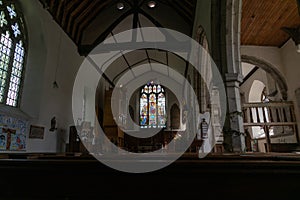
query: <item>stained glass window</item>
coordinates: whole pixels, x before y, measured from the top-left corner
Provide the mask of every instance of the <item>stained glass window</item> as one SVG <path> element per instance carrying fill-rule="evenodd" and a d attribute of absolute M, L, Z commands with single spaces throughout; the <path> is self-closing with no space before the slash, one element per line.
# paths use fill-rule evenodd
<path fill-rule="evenodd" d="M 20 92 L 24 67 L 26 50 L 24 41 L 25 42 L 26 38 L 24 21 L 21 13 L 20 13 L 15 1 L 9 0 L 2 0 L 0 3 L 0 68 L 0 103 L 15 107 L 18 106 L 18 101 L 20 97 Z"/>
<path fill-rule="evenodd" d="M 140 126 L 143 128 L 162 128 L 166 127 L 166 100 L 163 87 L 162 86 L 158 84 L 154 84 L 154 82 L 150 82 L 142 88 L 141 87 L 140 106 Z"/>

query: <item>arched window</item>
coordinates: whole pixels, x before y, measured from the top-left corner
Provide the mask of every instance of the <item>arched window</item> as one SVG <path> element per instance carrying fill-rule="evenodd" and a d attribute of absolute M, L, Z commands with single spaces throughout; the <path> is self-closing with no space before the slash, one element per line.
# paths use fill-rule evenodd
<path fill-rule="evenodd" d="M 0 40 L 0 103 L 15 107 L 18 106 L 18 101 L 20 98 L 23 71 L 24 67 L 26 51 L 25 46 L 25 28 L 24 21 L 21 14 L 15 1 L 9 0 L 4 1 L 0 0 L 0 27 L 1 33 Z"/>
<path fill-rule="evenodd" d="M 162 86 L 151 81 L 151 82 L 146 85 L 141 89 L 140 104 L 140 124 L 141 128 L 162 128 L 166 127 L 166 101 L 164 88 Z"/>

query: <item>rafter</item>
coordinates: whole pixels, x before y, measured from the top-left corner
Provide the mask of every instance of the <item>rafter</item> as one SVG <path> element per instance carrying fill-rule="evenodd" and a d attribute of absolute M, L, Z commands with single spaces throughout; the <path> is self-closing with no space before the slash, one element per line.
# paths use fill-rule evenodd
<path fill-rule="evenodd" d="M 73 15 L 73 19 L 74 19 L 72 23 L 72 29 L 70 30 L 71 32 L 71 34 L 75 41 L 78 43 L 78 40 L 76 40 L 77 29 L 78 27 L 77 19 L 79 15 L 85 11 L 85 8 L 86 10 L 89 6 L 89 2 L 87 1 L 82 1 L 82 2 L 79 7 L 80 10 Z M 86 3 L 83 3 L 84 2 Z"/>
<path fill-rule="evenodd" d="M 300 0 L 297 0 L 298 9 L 299 17 L 300 15 Z"/>
<path fill-rule="evenodd" d="M 144 16 L 156 26 L 159 27 L 163 27 L 161 23 L 155 18 L 142 9 L 141 7 L 148 2 L 145 0 L 138 0 L 134 1 L 126 0 L 122 0 L 126 5 L 124 10 L 119 13 L 118 16 L 123 12 L 121 16 L 114 20 L 114 17 L 109 19 L 111 22 L 109 27 L 104 31 L 99 32 L 99 37 L 93 38 L 94 42 L 91 44 L 83 44 L 82 38 L 84 38 L 85 31 L 97 18 L 105 9 L 110 9 L 114 10 L 112 6 L 116 6 L 116 1 L 106 0 L 84 0 L 86 1 L 78 0 L 39 0 L 44 6 L 46 5 L 49 12 L 53 17 L 53 18 L 62 28 L 65 32 L 73 41 L 77 45 L 79 52 L 85 52 L 85 54 L 93 49 L 97 44 L 101 43 L 114 28 L 124 19 L 131 14 L 137 13 L 134 16 L 134 28 L 138 27 L 139 20 L 138 18 L 139 14 Z M 172 1 L 168 0 L 157 0 L 158 3 L 163 3 L 175 11 L 188 23 L 192 23 L 194 15 L 195 4 L 196 0 L 176 0 Z M 167 35 L 169 39 L 170 39 L 171 35 Z"/>
<path fill-rule="evenodd" d="M 68 20 L 71 14 L 71 11 L 75 9 L 78 5 L 80 2 L 72 0 L 68 0 L 67 4 L 66 5 L 66 11 L 63 15 L 62 21 L 61 22 L 61 26 L 65 29 L 66 29 L 67 23 Z"/>
<path fill-rule="evenodd" d="M 79 34 L 78 42 L 81 44 L 82 39 L 83 35 L 83 30 L 85 30 L 94 20 L 104 9 L 108 9 L 112 6 L 114 2 L 112 1 L 107 1 L 103 2 L 100 4 L 98 0 L 97 2 L 99 3 L 96 7 L 94 7 L 92 12 L 88 12 L 90 13 L 84 18 L 83 17 L 81 21 L 79 21 L 78 26 L 78 31 L 80 35 Z"/>
<path fill-rule="evenodd" d="M 100 36 L 94 41 L 92 45 L 80 45 L 79 48 L 79 53 L 82 55 L 86 55 L 91 51 L 99 44 L 105 40 L 105 39 L 113 30 L 122 20 L 131 14 L 133 14 L 133 10 L 130 10 L 126 12 L 114 21 Z"/>

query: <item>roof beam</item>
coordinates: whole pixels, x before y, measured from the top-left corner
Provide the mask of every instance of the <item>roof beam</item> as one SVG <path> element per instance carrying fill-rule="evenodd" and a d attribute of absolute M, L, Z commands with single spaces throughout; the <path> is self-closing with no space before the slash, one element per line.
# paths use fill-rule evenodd
<path fill-rule="evenodd" d="M 186 53 L 191 51 L 191 44 L 184 42 L 177 41 L 173 43 L 165 42 L 133 42 L 115 43 L 103 44 L 100 46 L 96 46 L 91 53 L 92 55 L 97 54 L 114 51 L 124 51 L 128 50 L 145 49 L 145 47 L 148 47 L 148 49 L 157 49 L 160 47 L 163 49 L 172 49 L 173 51 L 180 52 L 184 52 Z M 80 47 L 87 49 L 91 48 L 91 45 L 83 45 Z"/>
<path fill-rule="evenodd" d="M 260 68 L 256 66 L 243 78 L 243 82 L 239 84 L 241 85 L 239 86 L 242 86 L 255 72 Z"/>
<path fill-rule="evenodd" d="M 125 18 L 131 14 L 133 14 L 133 10 L 129 10 L 123 14 L 110 25 L 98 38 L 94 41 L 92 45 L 80 45 L 78 49 L 80 54 L 82 55 L 86 55 L 91 51 L 99 44 L 105 40 L 106 38 L 120 22 Z"/>
<path fill-rule="evenodd" d="M 115 85 L 108 77 L 99 67 L 95 62 L 90 56 L 85 57 L 87 58 L 87 59 L 90 63 L 91 64 L 93 65 L 95 69 L 100 73 L 98 74 L 102 74 L 103 78 L 113 87 L 115 87 Z"/>

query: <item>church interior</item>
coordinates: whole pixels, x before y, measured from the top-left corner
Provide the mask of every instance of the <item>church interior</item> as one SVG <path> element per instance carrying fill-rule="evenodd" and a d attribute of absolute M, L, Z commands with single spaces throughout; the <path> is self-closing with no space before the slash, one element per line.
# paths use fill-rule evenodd
<path fill-rule="evenodd" d="M 245 199 L 279 197 L 285 199 L 298 194 L 298 185 L 300 178 L 300 68 L 300 0 L 136 0 L 0 0 L 0 168 L 2 172 L 0 199 L 82 199 L 136 197 L 175 197 L 192 198 L 199 197 Z"/>

